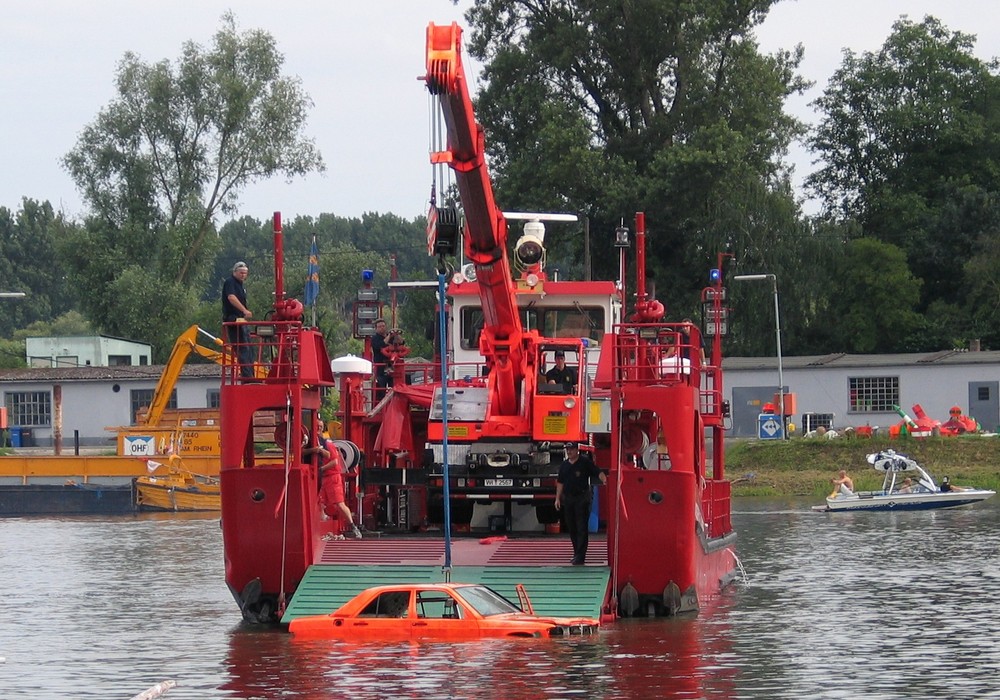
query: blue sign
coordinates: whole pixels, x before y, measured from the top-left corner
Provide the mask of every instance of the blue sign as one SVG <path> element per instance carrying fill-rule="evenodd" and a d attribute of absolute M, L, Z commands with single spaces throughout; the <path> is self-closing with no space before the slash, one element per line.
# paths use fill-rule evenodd
<path fill-rule="evenodd" d="M 758 419 L 759 419 L 758 434 L 759 439 L 783 439 L 782 426 L 779 416 L 775 414 L 759 414 Z"/>

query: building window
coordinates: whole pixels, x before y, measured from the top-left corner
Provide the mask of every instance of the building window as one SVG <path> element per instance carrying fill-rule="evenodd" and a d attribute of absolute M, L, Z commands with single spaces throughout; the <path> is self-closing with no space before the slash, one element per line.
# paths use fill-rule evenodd
<path fill-rule="evenodd" d="M 212 389 L 207 391 L 207 408 L 220 408 L 220 389 Z"/>
<path fill-rule="evenodd" d="M 141 409 L 144 411 L 151 405 L 154 393 L 154 389 L 133 389 L 130 394 L 131 398 L 131 420 L 134 425 L 137 421 L 137 417 Z M 167 404 L 166 409 L 177 409 L 177 394 L 176 389 L 174 389 Z"/>
<path fill-rule="evenodd" d="M 5 394 L 5 401 L 8 411 L 10 424 L 14 426 L 31 426 L 46 427 L 51 425 L 51 394 L 47 392 L 10 392 Z"/>
<path fill-rule="evenodd" d="M 130 355 L 114 355 L 108 354 L 108 366 L 132 366 L 132 359 Z"/>
<path fill-rule="evenodd" d="M 860 377 L 856 378 L 849 378 L 849 413 L 883 413 L 894 412 L 899 404 L 899 382 L 898 377 Z"/>
<path fill-rule="evenodd" d="M 981 386 L 977 388 L 977 393 L 978 401 L 984 402 L 986 401 L 990 401 L 990 386 Z"/>

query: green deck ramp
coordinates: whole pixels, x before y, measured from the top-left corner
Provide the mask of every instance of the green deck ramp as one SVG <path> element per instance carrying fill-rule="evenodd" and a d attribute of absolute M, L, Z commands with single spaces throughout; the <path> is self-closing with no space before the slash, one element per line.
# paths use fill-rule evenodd
<path fill-rule="evenodd" d="M 610 568 L 606 566 L 568 566 L 546 567 L 502 566 L 453 566 L 451 579 L 455 582 L 485 584 L 512 601 L 517 602 L 516 584 L 524 584 L 536 614 L 569 617 L 586 617 L 599 618 L 610 578 Z M 308 569 L 281 621 L 286 624 L 298 617 L 332 612 L 363 590 L 372 586 L 405 583 L 442 582 L 444 577 L 440 566 L 415 565 L 371 566 L 318 564 Z"/>

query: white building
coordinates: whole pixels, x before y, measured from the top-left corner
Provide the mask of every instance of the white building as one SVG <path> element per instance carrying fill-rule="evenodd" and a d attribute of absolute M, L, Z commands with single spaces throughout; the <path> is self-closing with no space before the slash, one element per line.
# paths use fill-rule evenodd
<path fill-rule="evenodd" d="M 944 422 L 948 420 L 950 408 L 956 405 L 980 423 L 984 430 L 995 431 L 1000 425 L 1000 351 L 982 351 L 950 350 L 933 353 L 870 355 L 831 354 L 822 356 L 786 357 L 782 358 L 782 373 L 786 391 L 795 395 L 796 409 L 790 419 L 801 432 L 817 425 L 832 426 L 836 428 L 870 426 L 885 429 L 903 420 L 893 407 L 897 406 L 916 419 L 914 405 L 919 405 L 929 417 Z M 736 437 L 758 436 L 758 419 L 764 405 L 777 395 L 778 375 L 776 358 L 733 358 L 724 358 L 724 394 L 732 409 L 732 429 L 728 435 Z"/>
<path fill-rule="evenodd" d="M 77 439 L 81 446 L 105 446 L 114 449 L 116 435 L 104 428 L 133 424 L 138 409 L 149 405 L 164 367 L 147 365 L 142 366 L 0 369 L 0 397 L 7 408 L 9 424 L 24 447 L 53 445 L 56 425 L 61 418 L 61 431 L 64 445 L 72 446 Z M 218 364 L 186 364 L 177 381 L 168 408 L 212 408 L 218 406 L 222 369 Z"/>
<path fill-rule="evenodd" d="M 126 365 L 131 366 L 149 365 L 152 357 L 152 345 L 109 336 L 51 336 L 49 337 L 30 337 L 26 339 L 26 360 L 29 367 L 101 367 Z"/>

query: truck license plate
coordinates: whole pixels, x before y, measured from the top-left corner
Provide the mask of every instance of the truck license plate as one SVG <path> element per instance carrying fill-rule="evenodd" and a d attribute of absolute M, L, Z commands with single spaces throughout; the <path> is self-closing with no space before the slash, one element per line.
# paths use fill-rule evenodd
<path fill-rule="evenodd" d="M 513 479 L 485 479 L 483 484 L 487 487 L 513 487 Z"/>

